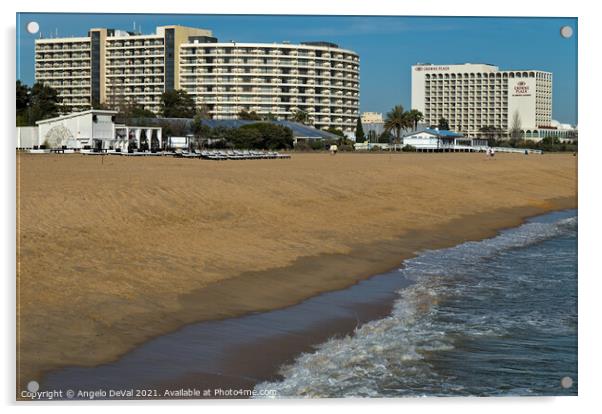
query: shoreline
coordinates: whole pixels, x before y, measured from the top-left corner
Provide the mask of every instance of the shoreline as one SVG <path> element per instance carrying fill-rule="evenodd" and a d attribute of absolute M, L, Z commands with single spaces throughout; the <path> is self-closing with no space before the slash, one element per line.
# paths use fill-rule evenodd
<path fill-rule="evenodd" d="M 335 318 L 326 316 L 321 322 L 304 330 L 304 335 L 285 333 L 274 335 L 267 340 L 260 340 L 250 343 L 240 340 L 235 349 L 230 349 L 231 357 L 226 358 L 219 374 L 202 372 L 180 378 L 174 382 L 161 383 L 158 387 L 173 390 L 195 388 L 253 389 L 256 383 L 280 378 L 278 371 L 283 364 L 291 363 L 297 356 L 332 337 L 350 334 L 360 324 L 385 317 L 390 313 L 396 296 L 394 288 L 385 303 L 352 304 L 355 316 Z M 569 198 L 549 200 L 549 208 L 531 207 L 504 209 L 483 215 L 471 216 L 449 222 L 438 232 L 434 231 L 430 234 L 415 234 L 411 232 L 392 241 L 382 241 L 370 246 L 382 248 L 388 244 L 387 254 L 403 247 L 395 258 L 391 257 L 386 263 L 396 262 L 391 267 L 383 264 L 377 267 L 381 269 L 367 276 L 355 276 L 348 284 L 315 293 L 290 303 L 274 307 L 268 301 L 262 310 L 250 310 L 239 314 L 235 307 L 231 316 L 204 319 L 180 326 L 149 339 L 111 361 L 104 361 L 93 368 L 112 364 L 158 338 L 176 333 L 189 327 L 206 322 L 216 322 L 247 317 L 254 314 L 290 308 L 323 295 L 352 288 L 372 279 L 387 276 L 396 271 L 406 259 L 412 258 L 426 250 L 436 250 L 454 246 L 469 241 L 477 241 L 493 237 L 506 229 L 518 227 L 530 218 L 555 211 L 576 208 L 576 200 Z M 266 282 L 282 271 L 299 272 L 309 266 L 320 275 L 338 265 L 343 255 L 321 255 L 317 257 L 302 257 L 287 269 L 276 269 L 266 272 L 252 272 L 254 278 Z M 459 222 L 465 223 L 470 222 L 469 231 L 462 237 L 456 237 L 450 232 L 445 238 L 441 238 L 441 230 L 454 229 Z M 194 292 L 185 300 L 192 301 L 195 297 L 201 302 L 211 296 L 223 297 L 219 290 Z M 249 275 L 241 275 L 241 282 L 248 283 Z M 60 372 L 62 368 L 47 372 L 43 379 L 49 374 Z M 238 303 L 239 309 L 245 309 L 247 303 Z M 494 228 L 485 226 L 494 222 L 499 226 Z M 236 287 L 220 287 L 227 291 Z M 237 284 L 237 278 L 227 280 Z M 255 355 L 250 361 L 245 355 Z M 384 258 L 381 252 L 377 262 Z M 266 296 L 262 294 L 262 300 L 269 300 Z M 370 264 L 375 265 L 374 261 L 367 260 Z M 416 243 L 411 246 L 410 239 Z M 357 266 L 357 259 L 352 262 Z"/>
<path fill-rule="evenodd" d="M 251 271 L 192 292 L 181 297 L 181 301 L 191 312 L 200 303 L 220 302 L 221 307 L 220 311 L 209 312 L 197 308 L 198 322 L 231 318 L 257 312 L 264 312 L 296 305 L 313 296 L 347 288 L 359 282 L 396 269 L 405 260 L 413 257 L 425 250 L 436 250 L 454 246 L 469 241 L 477 241 L 492 237 L 503 230 L 521 225 L 529 218 L 555 211 L 577 208 L 576 200 L 564 199 L 547 200 L 551 205 L 547 208 L 529 206 L 498 210 L 482 214 L 469 215 L 438 226 L 437 230 L 429 231 L 410 231 L 393 239 L 357 245 L 347 254 L 322 254 L 315 256 L 304 256 L 297 259 L 289 266 L 261 271 Z M 303 285 L 299 285 L 299 279 L 278 280 L 281 273 L 304 275 Z M 271 291 L 265 293 L 261 287 L 270 283 Z M 462 234 L 454 234 L 458 225 L 463 225 Z M 341 274 L 347 271 L 354 272 L 346 276 L 332 274 L 337 273 Z M 257 306 L 257 297 L 260 297 L 262 305 Z M 323 280 L 328 276 L 328 284 Z"/>
<path fill-rule="evenodd" d="M 575 158 L 563 156 L 529 157 L 502 155 L 492 163 L 475 154 L 401 154 L 395 157 L 300 154 L 285 163 L 246 162 L 242 163 L 200 163 L 171 159 L 110 159 L 101 164 L 98 159 L 86 157 L 28 156 L 18 155 L 18 271 L 17 382 L 20 387 L 48 372 L 67 366 L 90 367 L 116 360 L 147 341 L 201 321 L 218 320 L 290 306 L 321 293 L 343 289 L 369 277 L 391 270 L 420 250 L 438 248 L 495 235 L 498 230 L 518 225 L 528 216 L 576 206 Z"/>

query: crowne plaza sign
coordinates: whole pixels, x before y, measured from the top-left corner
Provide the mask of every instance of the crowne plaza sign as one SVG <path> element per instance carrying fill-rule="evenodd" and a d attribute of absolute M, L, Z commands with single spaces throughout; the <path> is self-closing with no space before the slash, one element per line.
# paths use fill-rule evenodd
<path fill-rule="evenodd" d="M 451 67 L 447 66 L 417 66 L 416 68 L 415 66 L 415 71 L 449 71 Z"/>
<path fill-rule="evenodd" d="M 519 81 L 515 86 L 514 84 L 514 89 L 513 96 L 530 96 L 530 86 L 524 81 Z"/>

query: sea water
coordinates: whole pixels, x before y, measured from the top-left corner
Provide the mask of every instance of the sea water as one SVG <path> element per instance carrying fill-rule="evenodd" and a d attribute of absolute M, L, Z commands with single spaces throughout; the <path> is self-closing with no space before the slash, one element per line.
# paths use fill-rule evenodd
<path fill-rule="evenodd" d="M 405 262 L 398 275 L 413 282 L 407 287 L 400 289 L 391 316 L 364 324 L 347 336 L 332 339 L 318 346 L 314 352 L 302 354 L 290 365 L 281 368 L 282 381 L 258 383 L 256 390 L 276 390 L 276 397 L 360 397 L 577 395 L 577 225 L 576 210 L 549 214 L 529 221 L 520 227 L 504 231 L 494 238 L 462 244 L 452 248 L 426 252 Z"/>

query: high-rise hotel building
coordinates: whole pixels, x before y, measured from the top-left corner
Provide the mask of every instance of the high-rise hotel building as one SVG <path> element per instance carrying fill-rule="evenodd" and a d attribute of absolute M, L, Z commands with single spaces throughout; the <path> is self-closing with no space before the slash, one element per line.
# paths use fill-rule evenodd
<path fill-rule="evenodd" d="M 287 43 L 258 43 L 218 42 L 209 30 L 175 26 L 162 26 L 157 28 L 155 34 L 145 35 L 113 29 L 91 29 L 86 37 L 42 39 L 35 41 L 36 79 L 57 89 L 64 105 L 74 112 L 102 104 L 114 107 L 125 101 L 135 102 L 154 112 L 158 112 L 161 94 L 165 91 L 183 89 L 193 97 L 197 106 L 204 105 L 215 119 L 235 119 L 241 110 L 254 111 L 261 115 L 272 115 L 277 118 L 287 118 L 296 110 L 306 111 L 317 128 L 336 127 L 346 131 L 354 130 L 359 108 L 359 55 L 329 42 L 308 42 L 295 45 Z"/>
<path fill-rule="evenodd" d="M 509 133 L 517 113 L 522 131 L 536 131 L 541 127 L 549 127 L 552 120 L 552 73 L 538 70 L 501 70 L 496 66 L 485 64 L 467 64 L 454 65 L 419 64 L 412 66 L 412 108 L 421 111 L 424 116 L 424 122 L 431 125 L 436 125 L 441 117 L 447 119 L 451 130 L 461 132 L 468 136 L 479 136 L 482 128 L 493 127 Z"/>
<path fill-rule="evenodd" d="M 309 42 L 296 45 L 289 44 L 227 43 L 203 44 L 199 42 L 189 42 L 181 46 L 180 75 L 181 87 L 194 97 L 198 105 L 206 104 L 216 119 L 226 119 L 234 117 L 242 109 L 266 115 L 270 113 L 279 118 L 289 116 L 295 109 L 308 112 L 316 127 L 323 128 L 333 126 L 346 130 L 353 130 L 358 116 L 359 94 L 359 57 L 355 52 L 339 48 L 336 44 L 321 42 Z"/>
<path fill-rule="evenodd" d="M 156 112 L 159 108 L 160 95 L 165 91 L 179 88 L 179 61 L 180 45 L 190 39 L 201 39 L 205 41 L 214 41 L 211 31 L 177 26 L 159 26 L 155 34 L 144 35 L 118 30 L 101 28 L 97 29 L 90 29 L 86 37 L 53 38 L 36 40 L 35 49 L 35 79 L 57 89 L 64 105 L 73 111 L 84 110 L 101 103 L 105 104 L 122 99 L 133 100 Z"/>

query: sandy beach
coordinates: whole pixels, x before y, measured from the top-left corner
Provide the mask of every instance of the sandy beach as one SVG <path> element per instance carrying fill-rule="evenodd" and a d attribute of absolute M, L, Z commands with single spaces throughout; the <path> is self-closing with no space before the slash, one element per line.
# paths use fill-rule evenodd
<path fill-rule="evenodd" d="M 576 207 L 577 179 L 577 158 L 569 154 L 524 155 L 498 154 L 493 161 L 480 154 L 403 154 L 294 154 L 291 160 L 270 160 L 218 162 L 157 157 L 89 157 L 78 155 L 17 155 L 18 178 L 17 381 L 22 385 L 50 370 L 72 365 L 92 366 L 115 359 L 144 341 L 194 322 L 225 318 L 292 305 L 320 292 L 344 288 L 364 278 L 393 268 L 420 250 L 444 247 L 492 236 L 498 230 L 519 224 L 524 218 L 553 210 Z"/>

